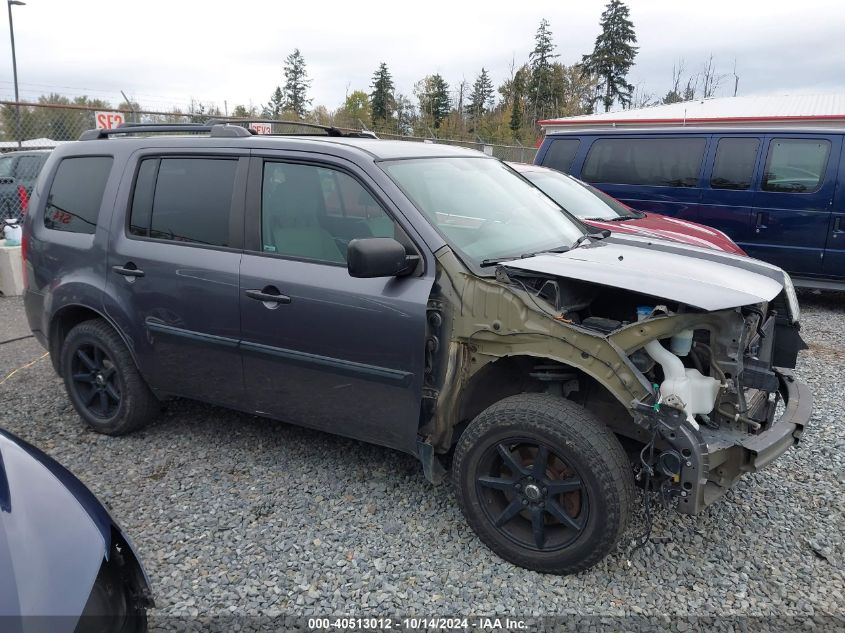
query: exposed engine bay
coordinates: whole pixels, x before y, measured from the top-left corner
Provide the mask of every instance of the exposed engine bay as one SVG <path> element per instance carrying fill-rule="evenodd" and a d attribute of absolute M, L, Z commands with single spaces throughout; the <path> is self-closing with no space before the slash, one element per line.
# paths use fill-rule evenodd
<path fill-rule="evenodd" d="M 431 419 L 423 428 L 435 446 L 445 446 L 450 434 L 448 415 L 455 426 L 479 412 L 482 386 L 496 385 L 496 397 L 521 390 L 547 390 L 578 402 L 606 423 L 625 443 L 639 477 L 682 513 L 695 513 L 722 495 L 740 475 L 760 469 L 797 442 L 811 405 L 811 394 L 791 376 L 802 343 L 799 332 L 797 301 L 788 281 L 775 286 L 776 296 L 750 304 L 713 310 L 625 289 L 523 268 L 521 262 L 497 266 L 495 280 L 467 276 L 446 278 L 441 306 L 456 300 L 464 313 L 453 321 L 438 310 L 439 337 L 452 328 L 449 348 L 438 344 L 446 378 L 433 355 L 430 375 Z"/>

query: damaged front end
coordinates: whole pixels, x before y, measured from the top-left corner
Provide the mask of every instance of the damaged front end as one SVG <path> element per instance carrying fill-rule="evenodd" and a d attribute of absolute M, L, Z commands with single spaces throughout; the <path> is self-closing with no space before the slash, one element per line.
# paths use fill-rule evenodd
<path fill-rule="evenodd" d="M 807 387 L 795 380 L 792 370 L 798 346 L 797 324 L 778 326 L 778 312 L 765 303 L 709 313 L 694 312 L 678 313 L 661 306 L 639 312 L 642 319 L 619 329 L 610 336 L 639 366 L 654 387 L 653 393 L 630 403 L 634 422 L 648 433 L 654 445 L 643 465 L 648 470 L 665 500 L 676 499 L 679 512 L 694 514 L 721 496 L 743 473 L 758 471 L 796 443 L 811 413 L 812 397 Z M 778 367 L 772 363 L 775 356 L 790 367 Z M 778 333 L 788 340 L 778 347 Z"/>
<path fill-rule="evenodd" d="M 566 254 L 508 262 L 497 267 L 494 279 L 471 274 L 447 247 L 437 254 L 440 272 L 430 306 L 430 323 L 436 324 L 426 377 L 426 403 L 421 430 L 421 454 L 446 453 L 465 424 L 494 401 L 524 391 L 546 391 L 570 399 L 590 410 L 621 438 L 642 478 L 647 472 L 650 486 L 683 513 L 694 514 L 722 495 L 743 473 L 758 471 L 796 443 L 811 414 L 812 395 L 792 374 L 798 350 L 804 348 L 799 333 L 797 301 L 787 276 L 781 270 L 747 259 L 734 268 L 733 258 L 704 262 L 686 285 L 658 278 L 659 261 L 649 278 L 646 266 L 667 253 L 648 252 L 634 245 L 600 245 L 578 249 L 577 259 Z M 720 294 L 717 278 L 734 269 L 733 285 Z M 613 266 L 625 267 L 616 285 L 611 285 Z M 630 275 L 630 260 L 640 257 L 639 275 Z M 744 288 L 757 282 L 756 294 Z"/>

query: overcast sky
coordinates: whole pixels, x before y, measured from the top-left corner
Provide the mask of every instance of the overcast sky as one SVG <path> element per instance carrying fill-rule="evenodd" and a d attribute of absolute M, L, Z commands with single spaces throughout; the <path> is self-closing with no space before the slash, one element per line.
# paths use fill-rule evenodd
<path fill-rule="evenodd" d="M 340 2 L 305 2 L 242 0 L 228 4 L 194 0 L 26 0 L 28 5 L 13 7 L 21 97 L 30 101 L 49 91 L 121 101 L 120 89 L 149 110 L 184 106 L 192 99 L 220 104 L 264 104 L 282 79 L 282 60 L 295 48 L 302 50 L 312 82 L 313 103 L 335 109 L 349 90 L 370 90 L 371 74 L 382 60 L 388 63 L 398 91 L 410 95 L 415 80 L 439 71 L 453 87 L 463 78 L 471 82 L 483 65 L 491 71 L 496 86 L 508 75 L 512 58 L 520 64 L 527 59 L 540 18 L 549 19 L 561 61 L 570 65 L 592 50 L 605 0 L 521 0 L 466 2 L 455 0 Z M 845 92 L 845 2 L 830 0 L 628 0 L 640 50 L 628 80 L 647 92 L 663 95 L 670 87 L 673 61 L 684 58 L 688 72 L 697 72 L 710 53 L 726 77 L 721 94 L 732 94 L 734 58 L 740 94 Z M 7 19 L 3 16 L 5 42 L 0 40 L 0 96 L 8 100 L 14 95 Z"/>

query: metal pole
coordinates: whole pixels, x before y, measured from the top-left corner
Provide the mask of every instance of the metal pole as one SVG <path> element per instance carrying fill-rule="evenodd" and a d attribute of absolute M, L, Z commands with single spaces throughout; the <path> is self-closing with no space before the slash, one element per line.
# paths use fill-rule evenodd
<path fill-rule="evenodd" d="M 119 90 L 124 99 L 127 105 L 127 109 L 129 110 L 133 117 L 135 121 L 133 122 L 140 122 L 139 118 L 136 112 L 132 103 L 123 90 Z"/>
<path fill-rule="evenodd" d="M 16 139 L 19 147 L 22 147 L 20 124 L 20 115 L 18 79 L 17 74 L 15 45 L 13 23 L 12 10 L 13 0 L 7 0 L 7 4 L 10 30 L 11 47 L 12 53 L 13 75 L 16 107 L 15 114 Z M 13 4 L 24 4 L 21 2 L 16 2 Z"/>

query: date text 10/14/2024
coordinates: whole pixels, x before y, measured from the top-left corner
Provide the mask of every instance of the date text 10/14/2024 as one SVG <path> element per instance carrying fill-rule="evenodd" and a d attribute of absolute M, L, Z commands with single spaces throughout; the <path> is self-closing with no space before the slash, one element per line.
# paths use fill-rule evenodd
<path fill-rule="evenodd" d="M 382 631 L 386 630 L 405 631 L 446 631 L 451 630 L 474 631 L 523 631 L 528 630 L 528 625 L 525 620 L 516 618 L 480 617 L 469 618 L 465 617 L 450 618 L 446 617 L 368 618 L 339 617 L 335 618 L 323 618 L 317 617 L 308 619 L 308 629 L 316 631 L 344 630 L 349 631 Z"/>

